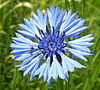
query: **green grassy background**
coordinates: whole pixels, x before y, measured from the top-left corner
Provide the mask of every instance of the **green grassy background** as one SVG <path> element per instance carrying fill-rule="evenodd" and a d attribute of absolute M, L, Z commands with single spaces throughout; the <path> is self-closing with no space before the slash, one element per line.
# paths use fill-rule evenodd
<path fill-rule="evenodd" d="M 8 46 L 12 43 L 11 37 L 12 37 L 16 34 L 14 34 L 19 28 L 18 24 L 23 23 L 23 17 L 27 18 L 31 17 L 33 12 L 36 13 L 37 8 L 38 8 L 44 13 L 48 7 L 49 8 L 52 4 L 55 8 L 58 4 L 60 6 L 61 10 L 68 9 L 66 10 L 72 9 L 72 13 L 77 12 L 79 17 L 85 18 L 85 25 L 89 27 L 88 30 L 85 31 L 81 33 L 81 36 L 87 35 L 88 34 L 93 33 L 95 38 L 93 41 L 95 44 L 89 48 L 92 50 L 96 50 L 95 51 L 91 53 L 96 54 L 93 56 L 86 56 L 86 57 L 88 60 L 88 62 L 83 62 L 85 61 L 80 60 L 80 64 L 81 63 L 87 66 L 87 68 L 85 69 L 75 69 L 75 72 L 71 73 L 70 74 L 70 78 L 67 84 L 64 80 L 63 83 L 64 87 L 60 88 L 63 90 L 100 90 L 100 0 L 0 0 L 0 90 L 44 90 L 60 90 L 59 85 L 58 80 L 52 80 L 52 83 L 51 88 L 46 82 L 44 83 L 42 78 L 38 80 L 38 77 L 36 77 L 32 80 L 31 84 L 29 80 L 30 75 L 23 77 L 23 72 L 17 70 L 19 69 L 14 67 L 14 66 L 22 62 L 17 62 L 10 59 L 14 56 L 9 54 L 12 49 Z"/>

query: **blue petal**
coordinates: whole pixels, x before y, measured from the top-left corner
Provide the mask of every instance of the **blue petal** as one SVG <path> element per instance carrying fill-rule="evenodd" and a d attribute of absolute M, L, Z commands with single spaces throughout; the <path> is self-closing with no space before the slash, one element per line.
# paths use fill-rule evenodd
<path fill-rule="evenodd" d="M 29 27 L 31 30 L 32 32 L 32 25 L 29 20 L 28 20 L 24 18 L 24 21 L 28 28 Z M 33 32 L 34 32 L 34 31 L 33 30 Z"/>
<path fill-rule="evenodd" d="M 38 57 L 39 58 L 35 60 L 38 60 L 38 64 L 37 62 L 31 73 L 30 80 L 31 82 L 32 80 L 35 75 L 34 74 L 36 70 L 40 67 L 40 62 L 43 55 L 42 54 Z"/>
<path fill-rule="evenodd" d="M 24 72 L 23 76 L 25 76 L 31 73 L 35 65 L 33 63 L 32 66 L 31 64 L 25 72 Z"/>
<path fill-rule="evenodd" d="M 68 69 L 68 71 L 73 72 L 74 71 L 74 67 L 77 68 L 87 68 L 76 61 L 66 56 L 60 51 L 57 52 L 61 55 L 63 68 L 65 71 L 65 73 Z M 66 66 L 65 64 L 66 62 Z"/>
<path fill-rule="evenodd" d="M 50 25 L 52 28 L 52 23 L 51 12 L 50 13 L 49 9 L 47 9 L 48 16 Z"/>
<path fill-rule="evenodd" d="M 48 78 L 54 77 L 52 78 L 56 79 L 58 77 L 58 73 L 56 69 L 57 67 L 56 68 L 56 64 L 55 59 L 52 63 L 50 70 L 49 76 L 52 76 Z"/>
<path fill-rule="evenodd" d="M 67 26 L 63 27 L 63 31 L 65 32 L 69 30 L 73 27 L 78 24 L 81 19 L 80 17 L 79 19 L 75 19 L 72 23 Z M 60 27 L 60 29 L 61 29 L 61 28 Z"/>
<path fill-rule="evenodd" d="M 24 49 L 20 50 L 14 49 L 16 50 L 11 51 L 11 54 L 22 54 L 30 51 L 30 49 Z"/>
<path fill-rule="evenodd" d="M 40 21 L 38 17 L 34 12 L 33 15 L 33 16 L 37 23 L 38 22 L 40 25 L 40 23 L 39 20 Z"/>
<path fill-rule="evenodd" d="M 24 35 L 29 38 L 35 38 L 35 34 L 30 33 L 25 31 L 17 30 L 18 32 Z"/>
<path fill-rule="evenodd" d="M 62 58 L 62 64 L 64 71 L 65 72 L 69 72 L 67 71 L 74 72 L 74 68 L 73 65 L 68 62 L 68 58 L 65 58 L 67 57 L 63 55 Z"/>
<path fill-rule="evenodd" d="M 38 16 L 34 14 L 33 15 L 33 16 L 35 20 L 33 20 L 29 19 L 33 22 L 34 22 L 34 23 L 38 28 L 39 29 L 44 31 L 45 33 L 46 31 L 47 19 L 47 11 L 45 14 L 43 19 L 43 16 L 39 9 L 37 11 Z"/>
<path fill-rule="evenodd" d="M 33 57 L 36 56 L 36 55 L 41 53 L 41 51 L 39 50 L 32 53 L 28 53 L 22 54 L 18 57 L 14 59 L 16 60 L 21 61 L 23 61 L 29 58 L 29 57 Z"/>
<path fill-rule="evenodd" d="M 28 68 L 29 66 L 34 65 L 38 62 L 39 62 L 42 56 L 42 54 L 36 57 L 32 60 L 31 59 L 31 63 L 30 61 L 27 65 L 22 66 L 22 67 L 18 69 L 20 70 L 24 70 Z"/>
<path fill-rule="evenodd" d="M 77 13 L 74 13 L 68 20 L 65 24 L 63 28 L 66 27 L 72 23 L 73 23 L 73 22 L 75 19 L 77 15 Z M 64 30 L 63 29 L 63 31 L 64 31 Z"/>
<path fill-rule="evenodd" d="M 56 59 L 57 70 L 59 74 L 59 77 L 62 79 L 66 79 L 66 77 L 61 66 L 57 60 Z"/>
<path fill-rule="evenodd" d="M 58 74 L 61 79 L 66 79 L 66 77 L 61 66 L 57 60 L 56 56 L 57 55 L 53 54 L 53 60 L 52 65 L 50 69 L 48 80 L 52 77 L 55 79 L 58 77 Z"/>
<path fill-rule="evenodd" d="M 69 48 L 68 51 L 77 57 L 85 61 L 87 61 L 87 59 L 82 55 L 86 54 L 87 55 L 88 54 L 89 56 L 89 53 L 84 52 L 73 49 Z"/>
<path fill-rule="evenodd" d="M 51 5 L 50 9 L 52 20 L 51 18 L 52 26 L 54 26 L 55 25 L 53 20 L 55 20 L 54 15 L 55 17 L 55 10 L 53 6 L 54 5 Z"/>
<path fill-rule="evenodd" d="M 84 26 L 84 27 L 78 29 L 72 32 L 73 31 L 65 33 L 67 36 L 78 34 L 87 29 L 89 27 Z"/>
<path fill-rule="evenodd" d="M 39 79 L 41 76 L 44 76 L 44 81 L 46 81 L 48 77 L 49 68 L 50 68 L 50 57 L 48 57 L 46 62 L 39 69 L 36 70 L 36 72 L 33 74 L 36 75 L 39 74 Z M 39 73 L 40 73 L 40 74 Z"/>
<path fill-rule="evenodd" d="M 39 9 L 37 9 L 37 13 L 39 18 L 42 25 L 43 27 L 43 15 Z"/>
<path fill-rule="evenodd" d="M 73 44 L 75 48 L 76 45 L 76 47 L 81 46 L 81 47 L 85 47 L 85 48 L 94 44 L 95 43 L 90 43 L 88 42 L 94 39 L 94 37 L 90 37 L 91 35 L 92 34 L 88 35 L 87 35 L 78 39 L 70 41 L 67 42 L 67 44 L 72 46 Z"/>
<path fill-rule="evenodd" d="M 16 42 L 20 43 L 21 44 L 25 44 L 38 46 L 38 43 L 36 43 L 32 41 L 29 39 L 28 39 L 17 33 L 15 33 L 18 38 L 12 37 L 13 41 Z"/>
<path fill-rule="evenodd" d="M 86 68 L 86 66 L 82 65 L 76 61 L 69 58 L 68 61 L 76 68 Z"/>
<path fill-rule="evenodd" d="M 14 57 L 15 60 L 20 61 L 25 61 L 23 60 L 31 56 L 30 53 L 26 53 L 24 54 L 19 54 L 15 56 L 17 57 Z"/>
<path fill-rule="evenodd" d="M 21 45 L 13 43 L 9 45 L 11 46 L 10 47 L 17 49 L 30 49 L 30 46 L 26 45 Z"/>
<path fill-rule="evenodd" d="M 15 60 L 21 56 L 21 54 L 17 54 L 19 55 L 16 55 L 11 59 Z M 23 61 L 22 59 L 21 61 Z"/>
<path fill-rule="evenodd" d="M 78 43 L 73 43 L 76 45 L 83 46 L 84 47 L 88 47 L 94 44 L 94 43 L 82 42 Z"/>
<path fill-rule="evenodd" d="M 78 29 L 82 26 L 83 26 L 85 19 L 81 20 L 78 24 L 73 27 L 68 31 L 64 34 L 69 35 L 71 34 L 69 33 L 73 33 L 72 32 L 77 30 Z M 87 27 L 86 26 L 86 28 L 87 28 Z"/>
<path fill-rule="evenodd" d="M 32 80 L 33 79 L 35 75 L 34 74 L 36 70 L 40 67 L 40 62 L 38 62 L 33 69 L 31 73 L 30 80 L 31 82 Z"/>
<path fill-rule="evenodd" d="M 28 75 L 30 73 L 34 71 L 32 70 L 36 70 L 36 67 L 39 66 L 40 62 L 40 55 L 38 59 L 37 57 L 37 61 L 36 61 L 28 67 L 26 71 L 24 72 L 24 76 Z M 32 60 L 33 56 L 32 59 L 31 57 L 29 61 Z M 26 63 L 26 62 L 25 61 L 25 63 Z"/>
<path fill-rule="evenodd" d="M 39 78 L 41 78 L 43 75 L 46 68 L 46 63 L 43 64 L 43 65 L 39 68 L 39 70 L 36 71 L 35 73 L 39 74 Z M 38 73 L 37 72 L 38 72 Z M 40 74 L 39 73 L 40 73 Z"/>
<path fill-rule="evenodd" d="M 54 22 L 56 25 L 57 21 L 57 20 L 60 14 L 60 8 L 61 7 L 57 6 L 55 12 L 55 22 Z"/>
<path fill-rule="evenodd" d="M 39 24 L 39 21 L 38 22 L 34 20 L 32 17 L 28 19 L 30 20 L 30 22 L 32 23 L 35 29 L 34 30 L 36 29 L 37 30 L 36 26 L 39 28 L 41 28 L 41 25 Z M 35 26 L 36 25 L 36 26 Z"/>
<path fill-rule="evenodd" d="M 63 22 L 60 28 L 60 33 L 64 31 L 62 30 L 66 27 L 64 27 L 68 21 L 71 16 L 71 11 L 72 13 L 71 8 L 66 16 L 64 21 L 63 19 Z"/>
<path fill-rule="evenodd" d="M 48 76 L 48 74 L 50 66 L 50 61 L 49 64 L 46 66 L 49 68 L 45 68 L 44 75 L 44 82 L 47 80 Z"/>
<path fill-rule="evenodd" d="M 21 64 L 17 65 L 14 66 L 16 67 L 21 67 Z"/>
<path fill-rule="evenodd" d="M 70 18 L 66 24 L 69 25 L 70 24 L 76 19 L 77 13 L 74 13 Z"/>
<path fill-rule="evenodd" d="M 19 27 L 23 30 L 30 33 L 34 34 L 34 33 L 30 28 L 23 24 L 19 24 Z"/>
<path fill-rule="evenodd" d="M 51 78 L 47 81 L 49 84 L 50 87 L 51 85 Z"/>
<path fill-rule="evenodd" d="M 27 58 L 22 62 L 21 67 L 22 67 L 28 64 L 29 62 L 30 64 L 30 62 L 33 58 L 35 56 L 29 56 L 31 57 Z"/>
<path fill-rule="evenodd" d="M 56 23 L 55 29 L 60 28 L 58 27 L 62 24 L 60 24 L 62 19 L 63 19 L 64 15 L 66 11 L 65 9 L 59 16 Z"/>
<path fill-rule="evenodd" d="M 42 30 L 46 33 L 46 29 L 47 23 L 47 10 L 44 16 L 44 25 Z"/>
<path fill-rule="evenodd" d="M 37 34 L 39 37 L 40 35 L 37 28 L 36 27 L 33 22 L 31 22 L 28 20 L 24 18 L 25 24 L 32 30 L 30 31 L 35 33 L 33 34 Z"/>
<path fill-rule="evenodd" d="M 88 34 L 90 35 L 87 35 L 75 40 L 74 41 L 79 42 L 88 42 L 94 39 L 94 37 L 89 37 L 93 34 Z M 73 41 L 72 41 L 72 42 L 73 42 Z"/>
<path fill-rule="evenodd" d="M 90 53 L 91 52 L 90 49 L 89 49 L 86 47 L 76 45 L 72 44 L 68 44 L 69 46 L 73 48 L 81 51 Z"/>

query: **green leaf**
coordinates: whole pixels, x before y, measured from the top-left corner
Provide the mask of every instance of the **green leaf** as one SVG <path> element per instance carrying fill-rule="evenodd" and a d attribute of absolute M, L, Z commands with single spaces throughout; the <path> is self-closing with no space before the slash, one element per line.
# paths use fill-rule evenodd
<path fill-rule="evenodd" d="M 11 0 L 8 0 L 4 2 L 5 3 L 0 4 L 0 9 L 1 9 L 11 2 Z"/>

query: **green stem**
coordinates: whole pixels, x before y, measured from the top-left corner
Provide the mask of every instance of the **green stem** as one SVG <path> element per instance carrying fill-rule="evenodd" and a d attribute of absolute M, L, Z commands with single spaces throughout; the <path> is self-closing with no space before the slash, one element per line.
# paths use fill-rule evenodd
<path fill-rule="evenodd" d="M 68 9 L 69 11 L 70 7 L 69 2 L 68 0 L 65 0 L 65 5 L 67 10 Z"/>
<path fill-rule="evenodd" d="M 69 90 L 70 80 L 70 72 L 69 74 L 69 78 L 67 83 L 65 80 L 64 85 L 64 90 Z"/>
<path fill-rule="evenodd" d="M 63 81 L 65 80 L 58 78 L 58 82 L 56 83 L 58 83 L 57 88 L 57 90 L 64 90 L 64 85 Z"/>

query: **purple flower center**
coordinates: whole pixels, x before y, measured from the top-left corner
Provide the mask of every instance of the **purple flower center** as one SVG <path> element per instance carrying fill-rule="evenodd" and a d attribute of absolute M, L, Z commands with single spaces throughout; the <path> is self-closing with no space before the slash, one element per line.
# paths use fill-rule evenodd
<path fill-rule="evenodd" d="M 57 32 L 54 30 L 54 26 L 53 28 L 53 32 L 52 33 L 50 32 L 49 34 L 48 29 L 47 27 L 47 33 L 44 33 L 41 29 L 41 34 L 42 38 L 41 39 L 37 36 L 36 36 L 38 40 L 39 46 L 38 46 L 40 50 L 41 48 L 41 51 L 45 54 L 52 54 L 52 53 L 57 51 L 58 49 L 62 51 L 62 47 L 63 49 L 65 45 L 63 41 L 64 41 L 66 37 L 63 31 L 63 34 L 59 34 L 59 29 Z"/>

